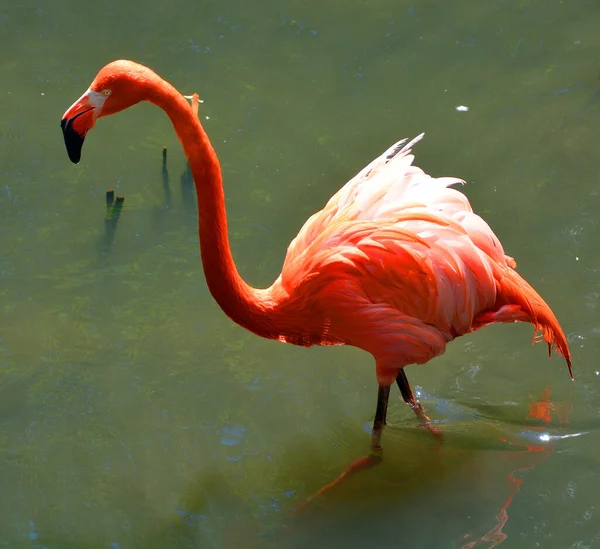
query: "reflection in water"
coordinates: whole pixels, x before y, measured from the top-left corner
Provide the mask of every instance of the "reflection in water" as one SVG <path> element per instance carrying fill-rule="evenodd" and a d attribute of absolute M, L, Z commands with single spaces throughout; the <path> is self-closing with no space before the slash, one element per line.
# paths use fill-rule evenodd
<path fill-rule="evenodd" d="M 566 427 L 570 403 L 551 401 L 551 392 L 548 387 L 530 404 L 529 413 L 524 422 L 513 421 L 514 427 L 527 430 L 518 432 L 505 423 L 497 437 L 498 445 L 491 454 L 489 463 L 484 463 L 486 449 L 473 450 L 470 446 L 480 438 L 476 436 L 468 442 L 464 428 L 457 433 L 462 437 L 456 440 L 451 423 L 445 423 L 448 439 L 440 449 L 426 437 L 411 442 L 406 440 L 400 454 L 386 457 L 380 468 L 353 476 L 353 480 L 328 492 L 322 500 L 312 500 L 308 505 L 298 508 L 293 500 L 274 498 L 271 502 L 282 521 L 265 530 L 264 515 L 250 522 L 232 524 L 224 528 L 223 545 L 228 549 L 242 546 L 254 549 L 286 547 L 292 549 L 307 547 L 347 548 L 376 547 L 396 539 L 399 547 L 460 547 L 464 549 L 496 547 L 508 539 L 505 529 L 509 520 L 509 509 L 524 481 L 523 473 L 532 470 L 554 453 L 557 434 L 548 442 L 548 430 Z M 452 517 L 468 517 L 473 526 L 465 533 L 462 521 Z M 496 507 L 495 525 L 490 528 L 488 510 Z M 447 516 L 428 511 L 439 508 L 441 501 Z M 485 509 L 479 508 L 482 499 L 487 499 Z M 559 426 L 551 426 L 554 417 L 558 420 Z"/>
<path fill-rule="evenodd" d="M 550 456 L 553 451 L 552 445 L 548 444 L 549 438 L 543 429 L 552 422 L 552 412 L 556 412 L 561 425 L 566 425 L 568 412 L 572 405 L 565 403 L 555 403 L 550 400 L 552 390 L 548 388 L 543 391 L 538 400 L 533 401 L 530 405 L 528 419 L 537 420 L 543 424 L 529 427 L 530 431 L 524 435 L 530 439 L 532 434 L 542 444 L 528 445 L 524 451 L 520 451 L 514 456 L 507 456 L 511 462 L 517 461 L 519 465 L 508 474 L 508 481 L 511 486 L 509 494 L 497 514 L 498 524 L 482 537 L 480 541 L 485 543 L 486 547 L 491 548 L 496 547 L 507 539 L 507 534 L 503 531 L 509 519 L 508 510 L 515 496 L 520 489 L 524 479 L 516 475 L 531 469 Z M 471 549 L 478 546 L 479 541 L 471 541 L 463 545 L 462 549 Z M 502 439 L 504 441 L 519 448 L 523 446 L 521 442 Z"/>

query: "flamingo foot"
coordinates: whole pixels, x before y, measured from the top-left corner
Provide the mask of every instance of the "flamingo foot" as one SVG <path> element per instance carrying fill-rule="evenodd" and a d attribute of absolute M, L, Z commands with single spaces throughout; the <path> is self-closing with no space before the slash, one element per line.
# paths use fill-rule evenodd
<path fill-rule="evenodd" d="M 402 395 L 403 399 L 412 409 L 417 417 L 420 421 L 422 426 L 424 427 L 435 436 L 437 440 L 441 443 L 443 438 L 442 433 L 438 428 L 433 425 L 430 419 L 426 414 L 422 405 L 417 400 L 411 388 L 403 368 L 401 369 L 396 378 L 396 381 Z"/>
<path fill-rule="evenodd" d="M 427 429 L 431 434 L 435 436 L 439 443 L 441 443 L 443 439 L 442 431 L 432 424 L 431 420 L 425 413 L 423 406 L 413 397 L 413 401 L 407 402 L 421 422 L 421 426 Z"/>

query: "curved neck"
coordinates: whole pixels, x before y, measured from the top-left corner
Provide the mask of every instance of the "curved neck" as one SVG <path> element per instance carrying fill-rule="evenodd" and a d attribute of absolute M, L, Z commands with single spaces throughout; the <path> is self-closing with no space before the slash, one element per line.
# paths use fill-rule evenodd
<path fill-rule="evenodd" d="M 152 88 L 148 100 L 164 110 L 171 120 L 189 162 L 196 190 L 198 202 L 200 249 L 204 272 L 210 292 L 224 312 L 235 322 L 252 331 L 266 337 L 277 337 L 270 327 L 271 321 L 269 313 L 273 306 L 266 290 L 254 289 L 241 278 L 234 263 L 229 244 L 225 202 L 220 164 L 211 143 L 198 118 L 185 98 L 172 86 L 162 79 Z"/>

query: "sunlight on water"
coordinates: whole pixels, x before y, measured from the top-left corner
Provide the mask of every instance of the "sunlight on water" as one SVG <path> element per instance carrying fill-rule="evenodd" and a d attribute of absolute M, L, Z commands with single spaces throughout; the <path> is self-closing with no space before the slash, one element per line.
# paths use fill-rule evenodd
<path fill-rule="evenodd" d="M 0 10 L 0 45 L 5 53 L 0 84 L 0 303 L 3 321 L 0 330 L 0 547 L 55 548 L 384 548 L 599 547 L 597 521 L 599 376 L 596 354 L 600 339 L 600 255 L 597 248 L 600 170 L 596 151 L 600 129 L 600 84 L 596 52 L 600 14 L 594 1 L 423 2 L 415 4 L 385 0 L 328 3 L 285 1 L 263 6 L 245 2 L 78 3 L 60 1 L 36 3 L 10 2 Z M 531 326 L 507 325 L 488 328 L 452 343 L 443 357 L 406 371 L 426 409 L 445 436 L 441 447 L 393 393 L 382 464 L 352 476 L 305 507 L 301 505 L 367 452 L 376 395 L 375 367 L 367 354 L 350 348 L 305 349 L 261 340 L 229 322 L 207 291 L 199 259 L 195 195 L 183 155 L 168 119 L 154 107 L 146 104 L 99 122 L 87 138 L 79 166 L 69 163 L 58 124 L 65 109 L 85 90 L 101 65 L 115 58 L 131 58 L 149 65 L 185 93 L 201 95 L 200 116 L 222 160 L 233 254 L 245 279 L 264 287 L 278 275 L 287 245 L 305 220 L 362 167 L 400 138 L 427 133 L 415 149 L 416 163 L 431 174 L 463 177 L 470 202 L 489 222 L 522 272 L 552 306 L 570 339 L 576 381 L 571 383 L 562 360 L 548 361 L 543 346 L 531 347 Z M 108 188 L 126 199 L 120 212 L 105 202 Z M 167 147 L 167 171 L 163 171 L 162 147 Z"/>

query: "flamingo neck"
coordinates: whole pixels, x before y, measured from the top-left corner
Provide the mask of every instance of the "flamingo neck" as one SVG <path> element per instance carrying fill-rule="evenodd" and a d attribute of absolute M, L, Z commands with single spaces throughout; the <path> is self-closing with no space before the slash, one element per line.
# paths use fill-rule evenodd
<path fill-rule="evenodd" d="M 273 306 L 269 290 L 255 289 L 245 282 L 239 274 L 232 256 L 228 235 L 228 228 L 220 164 L 215 151 L 197 116 L 185 98 L 172 86 L 162 79 L 153 88 L 148 100 L 164 110 L 171 120 L 189 162 L 196 190 L 198 203 L 200 248 L 203 267 L 208 287 L 213 297 L 225 313 L 235 322 L 249 330 L 265 337 L 277 337 L 276 331 L 271 328 Z"/>

